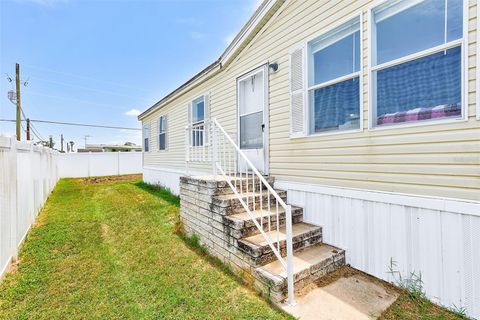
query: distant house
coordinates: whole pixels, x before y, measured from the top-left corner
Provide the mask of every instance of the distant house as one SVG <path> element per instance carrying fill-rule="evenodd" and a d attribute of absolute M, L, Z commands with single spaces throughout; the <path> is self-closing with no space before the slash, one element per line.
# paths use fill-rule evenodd
<path fill-rule="evenodd" d="M 388 266 L 393 262 L 401 275 L 421 274 L 425 292 L 434 301 L 449 306 L 465 307 L 469 315 L 480 317 L 480 109 L 479 24 L 480 0 L 359 0 L 329 1 L 297 0 L 265 0 L 249 21 L 217 60 L 138 116 L 143 127 L 143 177 L 146 182 L 163 185 L 179 195 L 183 190 L 182 198 L 183 214 L 227 204 L 217 199 L 203 207 L 189 198 L 212 194 L 199 189 L 209 183 L 185 181 L 190 190 L 180 188 L 182 176 L 202 176 L 218 174 L 229 181 L 231 173 L 252 177 L 254 171 L 243 156 L 262 174 L 274 178 L 274 187 L 288 192 L 288 204 L 303 208 L 303 222 L 323 228 L 323 241 L 346 251 L 346 264 L 391 282 Z M 199 221 L 197 226 L 208 233 L 215 229 L 216 221 Z M 237 183 L 255 198 L 255 183 Z M 239 189 L 234 194 L 241 199 L 246 191 Z M 278 243 L 273 236 L 271 250 Z"/>
<path fill-rule="evenodd" d="M 79 148 L 77 151 L 81 153 L 84 152 L 140 152 L 142 151 L 142 147 L 137 145 L 128 145 L 106 144 L 87 144 L 85 148 Z"/>

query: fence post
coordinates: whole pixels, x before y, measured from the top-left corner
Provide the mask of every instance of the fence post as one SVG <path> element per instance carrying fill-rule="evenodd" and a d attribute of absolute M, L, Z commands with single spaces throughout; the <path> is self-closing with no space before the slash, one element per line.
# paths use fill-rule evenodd
<path fill-rule="evenodd" d="M 91 162 L 90 164 L 91 158 L 91 151 L 88 152 L 87 161 L 88 159 L 87 164 L 88 164 L 87 169 L 88 170 L 87 175 L 89 178 L 91 175 L 91 168 L 90 170 Z"/>
<path fill-rule="evenodd" d="M 120 175 L 120 151 L 118 151 L 117 154 L 117 175 Z"/>

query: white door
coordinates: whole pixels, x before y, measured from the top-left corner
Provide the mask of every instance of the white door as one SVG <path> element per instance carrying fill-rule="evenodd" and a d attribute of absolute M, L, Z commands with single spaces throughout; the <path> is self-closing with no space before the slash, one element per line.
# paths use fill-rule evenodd
<path fill-rule="evenodd" d="M 245 153 L 247 157 L 261 173 L 268 174 L 265 155 L 268 138 L 268 125 L 267 121 L 268 117 L 267 104 L 267 71 L 265 66 L 254 70 L 246 75 L 241 77 L 237 81 L 238 103 L 238 114 L 239 142 L 240 149 Z M 245 172 L 245 164 L 239 158 L 239 171 Z"/>

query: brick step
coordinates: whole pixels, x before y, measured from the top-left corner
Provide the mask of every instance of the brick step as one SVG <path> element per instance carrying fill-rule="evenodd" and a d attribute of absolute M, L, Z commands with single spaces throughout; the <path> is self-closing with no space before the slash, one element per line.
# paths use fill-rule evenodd
<path fill-rule="evenodd" d="M 229 235 L 235 238 L 239 239 L 259 234 L 259 231 L 254 222 L 248 213 L 245 210 L 244 212 L 223 217 L 223 224 L 229 227 Z M 277 216 L 275 208 L 273 208 L 269 215 L 268 210 L 262 210 L 258 209 L 252 212 L 252 215 L 257 222 L 263 226 L 264 230 L 268 230 L 268 222 L 270 218 L 270 229 L 277 229 Z M 292 223 L 299 223 L 303 221 L 303 208 L 292 206 Z M 285 215 L 285 210 L 279 205 L 278 211 L 279 227 L 284 227 L 286 222 Z"/>
<path fill-rule="evenodd" d="M 235 194 L 224 194 L 222 195 L 217 195 L 212 197 L 212 204 L 217 207 L 216 212 L 220 213 L 222 212 L 226 215 L 231 215 L 245 212 L 245 209 Z M 242 197 L 243 201 L 247 204 L 250 210 L 255 210 L 260 208 L 260 199 L 262 202 L 262 206 L 264 209 L 267 205 L 268 194 L 266 190 L 261 193 L 257 192 L 242 193 Z M 286 202 L 287 196 L 287 192 L 283 190 L 275 190 L 282 200 Z M 275 207 L 275 197 L 270 193 L 270 201 L 271 207 Z"/>
<path fill-rule="evenodd" d="M 218 176 L 216 181 L 212 176 L 196 176 L 188 177 L 181 177 L 181 187 L 186 191 L 194 192 L 209 196 L 227 194 L 232 194 L 234 193 L 224 177 Z M 228 177 L 232 184 L 240 190 L 240 185 L 245 193 L 248 185 L 248 191 L 253 191 L 253 180 L 249 175 L 248 184 L 244 174 L 243 177 L 238 176 L 236 177 Z M 274 178 L 269 176 L 264 176 L 265 180 L 272 186 L 274 182 Z M 258 193 L 260 186 L 260 182 L 258 178 L 255 178 L 255 191 Z M 262 185 L 262 189 L 265 190 L 265 186 Z"/>
<path fill-rule="evenodd" d="M 266 264 L 277 259 L 272 249 L 268 244 L 262 234 L 259 234 L 241 239 L 237 241 L 238 248 L 250 262 L 251 266 L 258 266 Z M 322 242 L 322 228 L 317 226 L 301 222 L 292 225 L 292 239 L 294 252 Z M 280 245 L 280 251 L 282 256 L 286 256 L 286 231 L 284 226 L 279 231 L 273 230 L 266 233 L 272 241 L 275 247 L 277 247 L 277 241 Z"/>
<path fill-rule="evenodd" d="M 345 251 L 326 244 L 317 244 L 294 254 L 294 287 L 296 292 L 300 291 L 308 285 L 313 283 L 327 274 L 336 270 L 345 264 Z M 287 273 L 280 261 L 276 260 L 263 266 L 256 268 L 253 273 L 255 280 L 255 287 L 265 296 L 269 298 L 275 303 L 279 303 L 287 298 Z"/>
<path fill-rule="evenodd" d="M 255 183 L 253 183 L 252 175 L 249 175 L 248 182 L 244 174 L 242 177 L 230 177 L 229 179 L 232 184 L 238 191 L 242 190 L 243 192 L 247 191 L 252 192 L 255 187 L 255 193 L 258 193 L 261 185 L 262 191 L 266 190 L 265 185 L 261 183 L 259 179 L 255 176 Z M 217 194 L 232 194 L 234 193 L 231 188 L 225 180 L 224 183 L 220 184 L 217 188 Z M 264 176 L 264 178 L 272 187 L 274 183 L 274 178 L 269 176 Z"/>

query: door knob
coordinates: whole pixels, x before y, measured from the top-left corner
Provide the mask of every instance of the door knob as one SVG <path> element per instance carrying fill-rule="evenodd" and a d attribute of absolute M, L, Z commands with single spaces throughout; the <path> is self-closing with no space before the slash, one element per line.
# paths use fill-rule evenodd
<path fill-rule="evenodd" d="M 263 132 L 264 132 L 265 124 L 263 124 L 261 125 L 262 131 Z"/>

